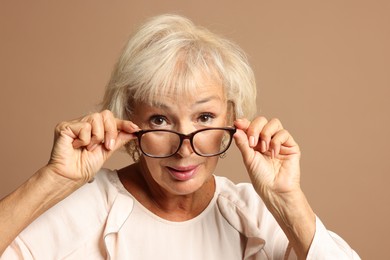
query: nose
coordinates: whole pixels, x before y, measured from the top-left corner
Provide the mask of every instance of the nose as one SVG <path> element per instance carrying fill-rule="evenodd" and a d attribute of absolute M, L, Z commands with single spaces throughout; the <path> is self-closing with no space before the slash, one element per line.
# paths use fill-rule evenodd
<path fill-rule="evenodd" d="M 192 150 L 191 142 L 189 138 L 185 138 L 182 143 L 177 153 L 180 157 L 187 157 L 194 153 L 193 148 Z M 180 127 L 179 132 L 187 135 L 187 134 L 191 133 L 196 130 L 193 126 L 191 127 L 185 127 L 185 129 L 182 128 L 184 127 Z"/>
<path fill-rule="evenodd" d="M 184 139 L 180 148 L 177 153 L 179 156 L 184 158 L 189 156 L 194 153 L 193 148 L 192 150 L 191 144 L 189 139 Z"/>

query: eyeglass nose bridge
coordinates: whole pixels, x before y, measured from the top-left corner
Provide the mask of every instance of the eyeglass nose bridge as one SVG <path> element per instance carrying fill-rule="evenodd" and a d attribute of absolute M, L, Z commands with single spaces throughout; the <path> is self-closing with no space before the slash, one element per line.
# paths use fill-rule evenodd
<path fill-rule="evenodd" d="M 184 140 L 189 140 L 192 151 L 198 154 L 194 146 L 193 141 L 193 137 L 199 132 L 197 131 L 187 134 L 184 134 L 176 132 L 175 132 L 179 137 L 180 139 L 179 144 L 174 154 L 178 153 L 180 150 L 183 144 Z"/>

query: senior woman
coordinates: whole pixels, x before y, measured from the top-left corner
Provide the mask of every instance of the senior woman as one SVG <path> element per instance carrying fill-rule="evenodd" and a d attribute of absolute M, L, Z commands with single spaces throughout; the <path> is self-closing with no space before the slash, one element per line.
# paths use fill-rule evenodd
<path fill-rule="evenodd" d="M 356 253 L 337 235 L 327 230 L 313 212 L 300 187 L 300 150 L 293 138 L 277 119 L 268 120 L 262 116 L 254 118 L 256 90 L 254 76 L 242 51 L 235 45 L 194 24 L 187 19 L 176 15 L 163 15 L 151 19 L 138 30 L 129 41 L 115 67 L 104 98 L 104 111 L 75 120 L 58 124 L 50 160 L 22 186 L 1 201 L 0 222 L 2 259 L 273 259 L 358 259 Z M 220 156 L 223 157 L 233 139 L 239 149 L 252 183 L 235 185 L 226 178 L 213 175 Z M 121 170 L 113 171 L 101 168 L 106 159 L 124 145 L 135 162 Z"/>

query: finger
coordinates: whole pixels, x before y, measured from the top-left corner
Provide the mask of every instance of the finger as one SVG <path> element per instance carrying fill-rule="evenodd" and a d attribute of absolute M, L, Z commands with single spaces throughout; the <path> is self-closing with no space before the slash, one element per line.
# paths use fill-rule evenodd
<path fill-rule="evenodd" d="M 116 119 L 116 124 L 118 132 L 119 131 L 121 131 L 125 132 L 130 133 L 130 134 L 140 130 L 140 129 L 137 125 L 130 121 L 120 119 Z"/>
<path fill-rule="evenodd" d="M 130 121 L 120 119 L 116 119 L 117 133 L 118 133 L 116 142 L 114 147 L 113 150 L 117 150 L 118 149 L 129 142 L 129 141 L 137 138 L 135 134 L 134 133 L 140 130 L 140 128 L 132 122 Z"/>
<path fill-rule="evenodd" d="M 249 144 L 252 148 L 256 148 L 259 144 L 259 135 L 262 130 L 264 127 L 268 122 L 268 120 L 264 117 L 256 117 L 251 123 L 250 121 L 246 119 L 242 119 L 236 120 L 235 125 L 238 128 L 244 130 L 247 134 L 249 142 Z M 259 148 L 261 152 L 263 152 L 267 151 L 268 147 L 268 143 L 264 141 L 262 141 Z"/>
<path fill-rule="evenodd" d="M 91 125 L 87 122 L 80 122 L 70 123 L 67 122 L 59 124 L 59 125 L 56 129 L 57 134 L 55 135 L 60 137 L 64 137 L 72 142 L 73 147 L 77 149 L 78 148 L 85 146 L 89 144 L 91 139 Z"/>
<path fill-rule="evenodd" d="M 261 132 L 265 126 L 268 122 L 268 120 L 264 117 L 258 117 L 254 119 L 249 126 L 246 132 L 249 139 L 249 145 L 253 148 L 257 146 L 259 141 L 259 137 Z"/>
<path fill-rule="evenodd" d="M 111 152 L 113 152 L 119 149 L 128 143 L 132 140 L 138 138 L 133 134 L 132 134 L 125 132 L 118 132 L 117 139 L 116 138 L 115 144 L 112 150 L 108 151 Z"/>
<path fill-rule="evenodd" d="M 91 140 L 87 147 L 88 150 L 90 151 L 94 150 L 97 146 L 101 144 L 104 139 L 104 126 L 102 121 L 102 117 L 99 113 L 95 113 L 84 118 L 81 120 L 84 121 L 89 122 L 91 125 Z"/>
<path fill-rule="evenodd" d="M 234 124 L 237 129 L 242 129 L 240 130 L 246 131 L 250 124 L 250 121 L 248 119 L 244 118 L 239 118 L 241 119 L 236 119 L 234 122 Z"/>
<path fill-rule="evenodd" d="M 274 118 L 275 119 L 272 119 L 265 125 L 260 133 L 261 147 L 261 152 L 263 153 L 269 150 L 270 148 L 270 143 L 272 138 L 276 133 L 282 129 L 284 128 L 279 120 Z"/>
<path fill-rule="evenodd" d="M 274 155 L 276 156 L 280 154 L 282 155 L 286 155 L 290 154 L 297 153 L 299 152 L 299 148 L 298 145 L 288 131 L 284 129 L 282 129 L 282 130 L 276 133 L 273 137 L 270 143 L 270 150 L 272 150 Z"/>
<path fill-rule="evenodd" d="M 246 134 L 243 130 L 239 129 L 238 128 L 236 132 L 234 135 L 234 139 L 236 144 L 242 155 L 245 165 L 250 165 L 251 161 L 252 162 L 254 155 L 254 150 L 249 146 L 249 142 L 248 138 Z"/>
<path fill-rule="evenodd" d="M 118 131 L 117 137 L 115 141 L 113 149 L 109 150 L 107 150 L 107 156 L 109 157 L 116 151 L 128 143 L 132 140 L 137 138 L 138 137 L 134 134 L 132 134 L 140 129 L 137 127 L 135 127 L 135 125 L 128 121 L 127 122 L 123 122 L 126 127 L 127 131 Z M 132 128 L 130 130 L 129 126 L 130 127 Z M 132 126 L 133 124 L 133 127 L 130 126 Z"/>
<path fill-rule="evenodd" d="M 115 141 L 117 137 L 118 132 L 115 118 L 111 111 L 107 110 L 105 110 L 101 112 L 104 128 L 104 144 L 105 148 L 109 150 L 113 150 L 115 146 Z"/>
<path fill-rule="evenodd" d="M 289 139 L 290 135 L 289 135 L 288 131 L 283 129 L 284 130 L 281 130 L 275 134 L 270 142 L 270 149 L 272 152 L 272 156 L 276 156 L 279 155 L 281 148 L 282 145 L 286 143 Z"/>
<path fill-rule="evenodd" d="M 242 118 L 240 119 L 235 120 L 234 124 L 236 128 L 241 130 L 245 132 L 245 134 L 250 126 L 251 122 L 249 120 L 245 118 Z M 251 138 L 247 135 L 247 137 L 249 141 L 248 146 L 250 142 L 251 143 L 253 144 L 255 141 L 255 139 Z"/>

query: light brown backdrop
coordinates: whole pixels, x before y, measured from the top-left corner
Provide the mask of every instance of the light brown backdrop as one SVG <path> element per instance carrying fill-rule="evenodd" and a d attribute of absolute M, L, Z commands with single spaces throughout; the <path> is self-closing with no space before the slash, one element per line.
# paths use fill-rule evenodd
<path fill-rule="evenodd" d="M 147 17 L 167 12 L 183 14 L 216 32 L 231 38 L 245 49 L 256 74 L 259 92 L 259 113 L 269 117 L 278 117 L 299 143 L 303 152 L 302 165 L 302 185 L 314 209 L 329 229 L 334 230 L 343 237 L 366 259 L 384 259 L 388 254 L 390 223 L 389 133 L 390 41 L 390 1 L 355 1 L 351 0 L 311 1 L 198 1 L 87 1 L 15 1 L 0 1 L 1 156 L 0 197 L 4 196 L 20 184 L 48 160 L 52 142 L 53 129 L 57 122 L 77 117 L 97 109 L 114 63 L 130 32 Z M 218 174 L 228 176 L 235 181 L 247 181 L 239 153 L 234 147 L 218 169 Z M 116 169 L 130 162 L 126 154 L 118 154 L 105 165 Z"/>

